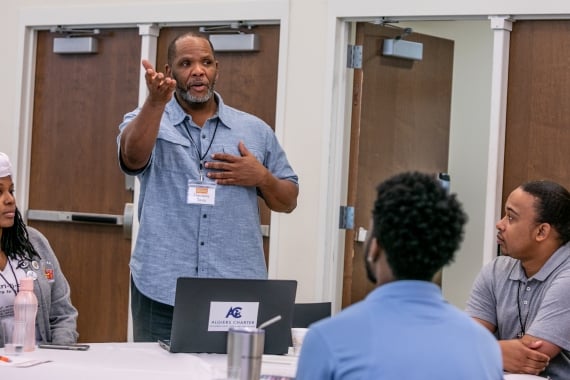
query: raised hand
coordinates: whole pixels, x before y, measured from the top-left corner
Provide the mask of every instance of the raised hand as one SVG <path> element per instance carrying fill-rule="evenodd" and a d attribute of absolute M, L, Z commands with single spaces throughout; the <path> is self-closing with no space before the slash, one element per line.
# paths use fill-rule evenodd
<path fill-rule="evenodd" d="M 149 101 L 163 104 L 169 101 L 172 97 L 173 92 L 176 87 L 176 81 L 172 78 L 168 77 L 163 73 L 157 72 L 151 63 L 147 60 L 142 60 L 142 65 L 145 70 L 145 79 L 149 93 Z"/>

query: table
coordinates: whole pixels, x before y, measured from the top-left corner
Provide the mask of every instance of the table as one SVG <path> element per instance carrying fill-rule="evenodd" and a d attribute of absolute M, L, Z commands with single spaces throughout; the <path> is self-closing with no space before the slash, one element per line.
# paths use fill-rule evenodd
<path fill-rule="evenodd" d="M 117 378 L 124 380 L 153 380 L 162 379 L 166 376 L 177 375 L 176 379 L 191 380 L 225 380 L 227 357 L 223 354 L 198 354 L 170 353 L 163 349 L 156 343 L 92 343 L 88 351 L 77 351 L 46 349 L 38 349 L 13 358 L 13 363 L 0 362 L 0 378 L 35 380 L 113 380 Z M 269 375 L 294 377 L 297 365 L 297 357 L 292 355 L 263 355 L 261 375 Z M 505 380 L 529 380 L 542 378 L 530 375 L 505 374 Z M 50 360 L 49 362 L 23 368 L 15 367 L 19 363 L 33 360 L 41 361 Z"/>
<path fill-rule="evenodd" d="M 46 349 L 38 349 L 13 358 L 13 363 L 0 362 L 0 374 L 1 378 L 40 380 L 113 380 L 117 378 L 124 380 L 154 380 L 167 378 L 175 374 L 175 379 L 194 380 L 224 380 L 226 375 L 226 355 L 220 354 L 198 354 L 170 353 L 159 347 L 158 343 L 92 343 L 90 349 L 86 351 L 77 351 Z M 294 356 L 263 355 L 261 375 L 270 375 L 294 377 L 298 358 Z M 16 367 L 17 364 L 27 360 L 52 361 L 25 368 Z"/>

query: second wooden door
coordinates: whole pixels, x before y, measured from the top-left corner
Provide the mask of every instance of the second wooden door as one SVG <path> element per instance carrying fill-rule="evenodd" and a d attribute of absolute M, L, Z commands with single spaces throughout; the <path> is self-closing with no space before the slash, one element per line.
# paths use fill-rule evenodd
<path fill-rule="evenodd" d="M 367 279 L 364 269 L 364 242 L 356 240 L 358 229 L 369 230 L 371 212 L 376 195 L 376 186 L 383 180 L 397 173 L 405 171 L 422 171 L 436 174 L 447 171 L 453 58 L 453 41 L 416 33 L 406 36 L 406 40 L 423 43 L 423 59 L 418 61 L 382 56 L 383 39 L 391 39 L 402 34 L 402 29 L 365 23 L 358 23 L 356 44 L 362 46 L 362 69 L 355 70 L 354 80 L 348 204 L 354 206 L 354 230 L 347 230 L 346 237 L 343 294 L 343 307 L 363 299 L 374 286 Z"/>

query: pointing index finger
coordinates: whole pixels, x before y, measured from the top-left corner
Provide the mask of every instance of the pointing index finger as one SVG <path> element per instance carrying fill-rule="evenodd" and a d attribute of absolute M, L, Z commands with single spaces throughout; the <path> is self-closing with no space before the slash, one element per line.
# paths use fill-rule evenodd
<path fill-rule="evenodd" d="M 142 61 L 142 65 L 146 71 L 150 70 L 155 71 L 154 68 L 154 66 L 148 60 L 144 59 Z"/>

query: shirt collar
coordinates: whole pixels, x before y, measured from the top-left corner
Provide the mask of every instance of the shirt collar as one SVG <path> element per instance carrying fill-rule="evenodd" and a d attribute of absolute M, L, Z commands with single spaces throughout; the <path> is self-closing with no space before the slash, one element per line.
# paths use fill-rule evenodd
<path fill-rule="evenodd" d="M 415 299 L 423 299 L 435 297 L 437 299 L 443 300 L 443 296 L 439 287 L 433 282 L 417 280 L 396 280 L 376 287 L 372 292 L 370 292 L 366 298 L 377 299 L 381 299 L 385 297 L 390 297 L 396 295 L 400 297 Z"/>
<path fill-rule="evenodd" d="M 533 277 L 540 281 L 544 281 L 553 271 L 570 258 L 570 242 L 559 248 L 554 253 L 547 261 L 538 272 Z"/>
<path fill-rule="evenodd" d="M 188 116 L 184 110 L 177 101 L 174 95 L 166 106 L 165 111 L 168 115 L 171 122 L 175 125 L 179 125 L 183 123 Z M 226 127 L 231 129 L 233 119 L 230 116 L 228 108 L 223 101 L 222 97 L 215 91 L 214 94 L 218 106 L 216 114 L 212 117 L 219 117 L 221 121 L 220 125 L 226 126 Z"/>
<path fill-rule="evenodd" d="M 536 274 L 528 279 L 529 280 L 534 279 L 538 281 L 543 281 L 558 267 L 570 259 L 570 243 L 567 243 L 556 250 L 552 255 Z M 513 271 L 509 277 L 512 280 L 517 280 L 526 281 L 527 279 L 523 268 L 521 263 L 518 259 L 518 261 Z"/>

